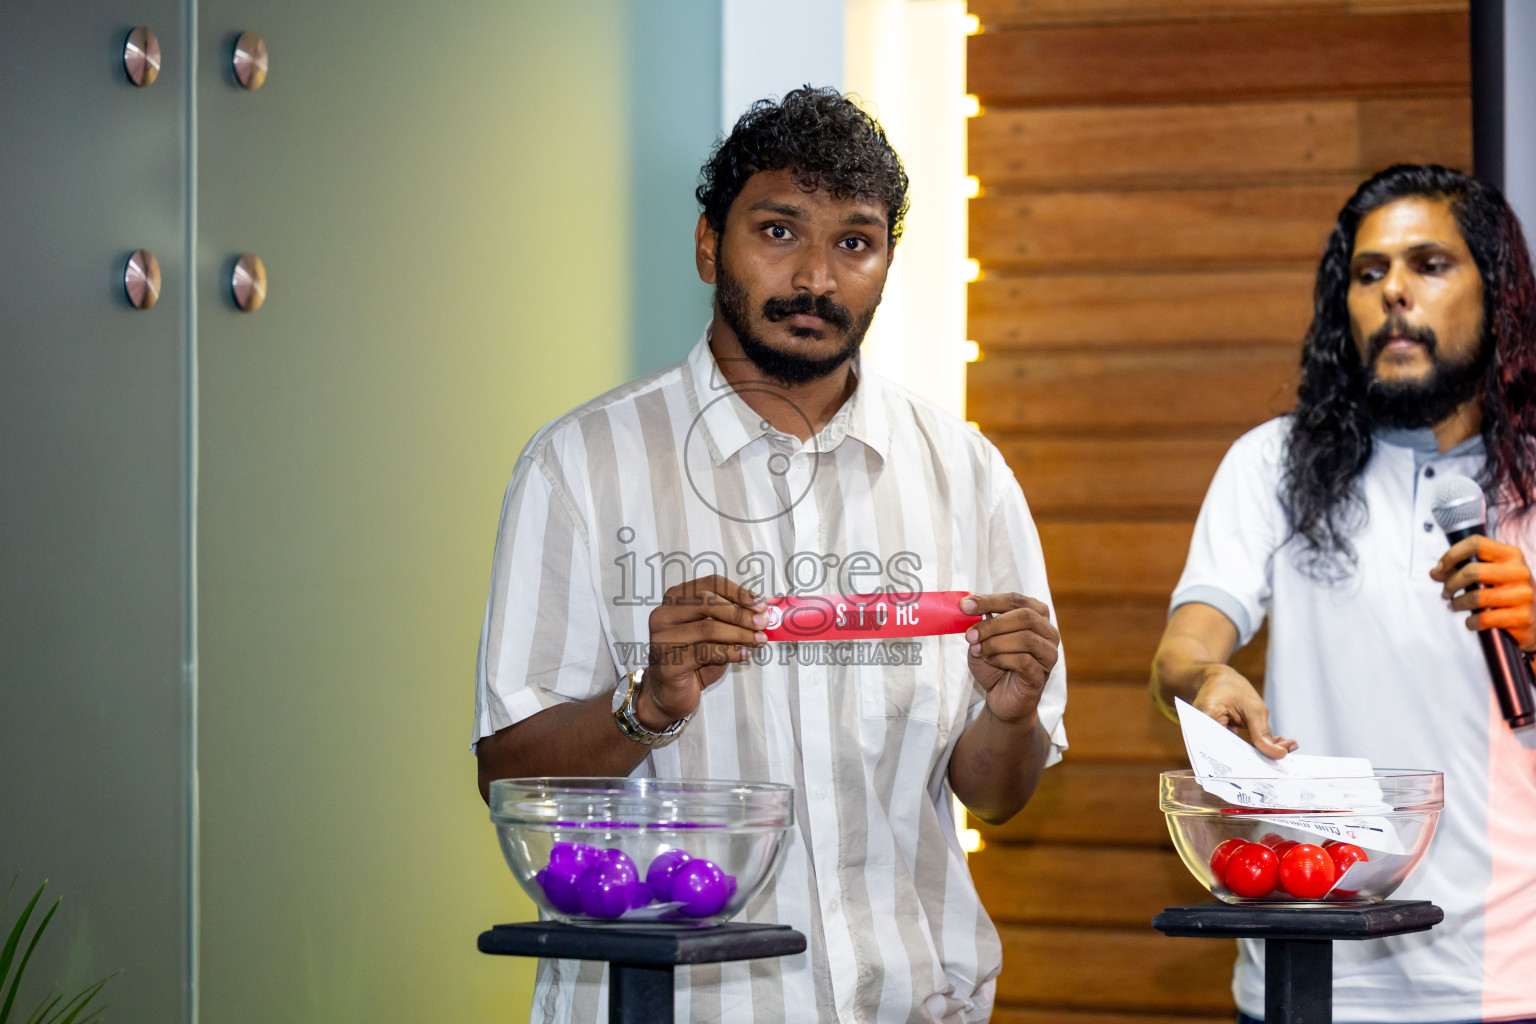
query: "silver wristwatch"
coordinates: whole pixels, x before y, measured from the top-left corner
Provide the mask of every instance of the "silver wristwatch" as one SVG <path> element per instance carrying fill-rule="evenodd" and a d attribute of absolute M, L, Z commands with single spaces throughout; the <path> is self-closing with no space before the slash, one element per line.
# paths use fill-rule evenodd
<path fill-rule="evenodd" d="M 650 747 L 660 747 L 672 742 L 685 728 L 693 716 L 691 713 L 658 732 L 648 728 L 641 723 L 635 713 L 635 702 L 638 697 L 643 680 L 644 669 L 637 669 L 624 676 L 614 691 L 612 706 L 612 714 L 619 728 L 627 737 Z"/>

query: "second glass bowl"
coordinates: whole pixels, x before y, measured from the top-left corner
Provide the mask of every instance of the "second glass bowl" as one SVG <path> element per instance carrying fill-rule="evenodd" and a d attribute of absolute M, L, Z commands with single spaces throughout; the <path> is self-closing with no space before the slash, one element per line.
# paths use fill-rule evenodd
<path fill-rule="evenodd" d="M 1443 775 L 1437 771 L 1377 770 L 1373 779 L 1381 793 L 1380 806 L 1363 810 L 1317 807 L 1315 795 L 1320 782 L 1354 786 L 1366 780 L 1223 780 L 1250 790 L 1266 789 L 1270 806 L 1257 807 L 1234 803 L 1206 791 L 1190 769 L 1161 773 L 1160 805 L 1179 856 L 1190 872 L 1218 898 L 1231 904 L 1304 906 L 1373 903 L 1388 898 L 1418 865 L 1431 841 L 1443 803 Z M 1282 878 L 1277 866 L 1292 848 L 1304 844 L 1330 851 L 1328 862 L 1320 861 L 1314 851 L 1305 851 L 1311 860 L 1337 872 L 1341 865 L 1351 873 L 1329 883 L 1325 892 L 1310 865 L 1298 866 Z M 1267 886 L 1269 856 L 1250 851 L 1239 864 L 1216 857 L 1219 847 L 1230 857 L 1242 852 L 1242 843 L 1268 847 L 1277 865 L 1274 886 Z M 1338 850 L 1341 842 L 1355 850 Z M 1303 896 L 1288 890 L 1285 880 Z"/>

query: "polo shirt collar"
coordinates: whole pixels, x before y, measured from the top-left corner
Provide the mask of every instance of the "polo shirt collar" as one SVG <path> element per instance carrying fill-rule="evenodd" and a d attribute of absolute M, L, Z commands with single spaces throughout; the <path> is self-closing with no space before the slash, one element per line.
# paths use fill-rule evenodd
<path fill-rule="evenodd" d="M 1391 445 L 1412 450 L 1418 458 L 1451 457 L 1484 454 L 1484 443 L 1481 434 L 1475 434 L 1446 452 L 1441 453 L 1433 430 L 1428 427 L 1408 429 L 1379 429 L 1374 432 L 1376 439 Z"/>
<path fill-rule="evenodd" d="M 703 435 L 714 464 L 720 466 L 752 442 L 775 431 L 727 383 L 710 348 L 710 330 L 708 326 L 684 363 L 690 410 Z M 862 443 L 885 461 L 889 451 L 890 431 L 882 385 L 877 376 L 863 372 L 861 356 L 854 356 L 853 369 L 856 383 L 853 393 L 821 431 L 805 444 L 818 453 L 831 452 L 848 436 Z"/>

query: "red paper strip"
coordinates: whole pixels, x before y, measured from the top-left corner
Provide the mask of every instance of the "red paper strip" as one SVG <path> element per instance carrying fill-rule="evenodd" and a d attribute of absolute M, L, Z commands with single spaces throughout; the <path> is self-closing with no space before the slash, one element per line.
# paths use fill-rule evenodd
<path fill-rule="evenodd" d="M 770 621 L 764 631 L 770 641 L 885 639 L 963 633 L 983 616 L 963 613 L 960 609 L 960 600 L 969 594 L 965 590 L 924 593 L 902 600 L 889 595 L 822 595 L 782 597 L 769 602 Z"/>

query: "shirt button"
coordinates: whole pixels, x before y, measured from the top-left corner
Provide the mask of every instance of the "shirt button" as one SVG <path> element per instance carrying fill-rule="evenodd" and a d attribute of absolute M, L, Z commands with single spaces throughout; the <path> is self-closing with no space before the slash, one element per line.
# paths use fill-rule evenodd
<path fill-rule="evenodd" d="M 827 905 L 827 909 L 829 913 L 837 913 L 839 909 L 840 905 L 838 900 L 834 898 L 829 901 Z"/>
<path fill-rule="evenodd" d="M 818 787 L 816 791 L 816 795 L 818 799 L 826 799 L 829 795 L 829 787 L 824 785 Z"/>
<path fill-rule="evenodd" d="M 1424 471 L 1424 476 L 1427 478 L 1433 478 L 1435 475 L 1435 470 L 1433 466 L 1427 466 Z"/>
<path fill-rule="evenodd" d="M 1431 532 L 1435 525 L 1431 522 L 1427 521 L 1423 523 L 1423 528 L 1425 532 Z"/>

